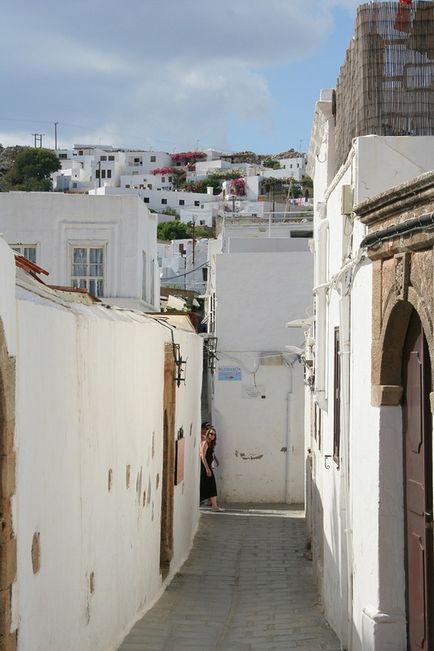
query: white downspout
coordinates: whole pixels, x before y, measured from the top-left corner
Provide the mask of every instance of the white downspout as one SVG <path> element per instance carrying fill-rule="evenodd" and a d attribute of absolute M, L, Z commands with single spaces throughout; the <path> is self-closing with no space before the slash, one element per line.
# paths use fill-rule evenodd
<path fill-rule="evenodd" d="M 341 385 L 342 395 L 342 405 L 341 409 L 342 419 L 342 465 L 343 515 L 347 566 L 346 571 L 347 613 L 347 648 L 352 650 L 353 616 L 353 577 L 352 518 L 350 496 L 351 492 L 350 487 L 350 365 L 350 329 L 351 307 L 351 295 L 344 275 L 341 286 L 340 315 L 340 348 L 342 381 Z"/>
<path fill-rule="evenodd" d="M 327 282 L 328 280 L 328 237 L 329 229 L 328 220 L 326 219 L 320 223 L 318 230 L 318 263 L 315 274 L 316 316 L 315 314 L 316 334 L 315 386 L 314 390 L 316 402 L 322 410 L 327 411 L 326 382 L 326 359 L 328 347 L 327 342 L 327 304 L 329 287 Z"/>
<path fill-rule="evenodd" d="M 285 458 L 286 459 L 285 466 L 285 489 L 284 491 L 285 503 L 289 504 L 290 494 L 290 485 L 291 477 L 290 466 L 292 459 L 291 430 L 292 400 L 291 400 L 293 393 L 293 371 L 292 367 L 289 367 L 290 379 L 288 392 L 286 394 L 286 411 L 285 444 L 286 449 Z"/>

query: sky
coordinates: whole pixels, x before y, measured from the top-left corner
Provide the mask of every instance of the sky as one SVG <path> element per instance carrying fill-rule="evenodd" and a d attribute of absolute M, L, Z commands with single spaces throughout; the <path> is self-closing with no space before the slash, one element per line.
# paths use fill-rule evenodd
<path fill-rule="evenodd" d="M 354 30 L 357 0 L 160 0 L 74 0 L 73 4 L 50 0 L 2 0 L 1 66 L 0 143 L 4 145 L 34 145 L 34 133 L 41 134 L 43 146 L 53 148 L 56 121 L 59 148 L 80 144 L 94 144 L 172 152 L 212 148 L 234 151 L 250 150 L 259 153 L 277 153 L 292 149 L 307 152 L 315 104 L 321 89 L 334 87 Z"/>

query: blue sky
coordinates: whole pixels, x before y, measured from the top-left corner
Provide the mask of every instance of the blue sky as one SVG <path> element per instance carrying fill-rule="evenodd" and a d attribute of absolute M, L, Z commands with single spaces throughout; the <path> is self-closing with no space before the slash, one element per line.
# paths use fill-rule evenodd
<path fill-rule="evenodd" d="M 32 0 L 6 0 L 2 9 L 2 37 L 0 41 L 2 101 L 0 105 L 0 144 L 33 144 L 32 133 L 44 133 L 43 146 L 54 146 L 54 121 L 58 122 L 58 147 L 68 147 L 75 143 L 89 143 L 172 151 L 213 147 L 234 151 L 249 149 L 258 153 L 276 153 L 291 148 L 307 150 L 314 107 L 321 89 L 334 86 L 353 31 L 357 4 L 355 0 L 241 0 L 134 0 L 122 4 L 113 0 L 75 0 L 73 5 L 50 0 L 38 4 Z"/>

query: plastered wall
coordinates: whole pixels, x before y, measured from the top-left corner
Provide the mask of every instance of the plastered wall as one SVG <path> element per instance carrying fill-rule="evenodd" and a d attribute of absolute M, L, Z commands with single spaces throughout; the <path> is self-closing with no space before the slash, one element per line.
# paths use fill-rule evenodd
<path fill-rule="evenodd" d="M 63 306 L 18 287 L 16 306 L 16 426 L 14 444 L 16 459 L 16 485 L 13 500 L 13 527 L 17 545 L 17 573 L 12 587 L 11 630 L 18 633 L 18 651 L 107 651 L 115 649 L 134 621 L 156 600 L 164 587 L 160 569 L 160 528 L 163 446 L 163 388 L 164 346 L 170 339 L 170 331 L 144 316 L 92 306 Z M 175 337 L 187 362 L 186 384 L 176 389 L 175 435 L 182 428 L 185 438 L 185 480 L 174 487 L 174 531 L 173 552 L 168 581 L 187 556 L 198 521 L 198 472 L 202 347 L 199 336 L 176 328 Z M 6 321 L 12 322 L 12 313 L 0 315 Z M 0 306 L 7 313 L 4 299 Z"/>

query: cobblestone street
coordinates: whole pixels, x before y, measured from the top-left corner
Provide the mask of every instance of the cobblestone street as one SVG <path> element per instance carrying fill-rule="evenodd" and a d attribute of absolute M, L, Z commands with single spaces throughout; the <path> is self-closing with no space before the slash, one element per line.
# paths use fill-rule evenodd
<path fill-rule="evenodd" d="M 198 531 L 190 556 L 158 602 L 135 626 L 120 647 L 120 651 L 209 651 L 279 651 L 295 649 L 339 651 L 339 642 L 327 625 L 320 611 L 312 576 L 311 563 L 304 558 L 305 534 L 303 511 L 294 509 L 267 508 L 263 506 L 255 508 L 231 508 L 221 513 L 213 513 L 203 509 Z"/>

